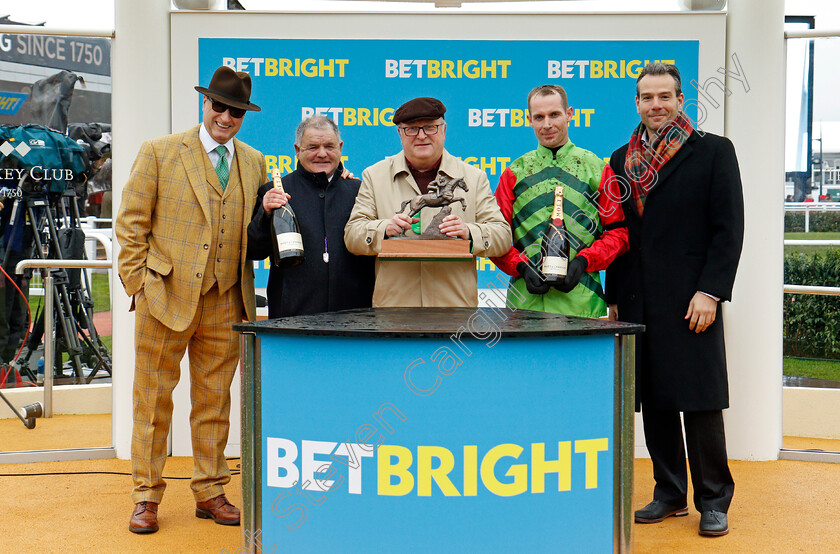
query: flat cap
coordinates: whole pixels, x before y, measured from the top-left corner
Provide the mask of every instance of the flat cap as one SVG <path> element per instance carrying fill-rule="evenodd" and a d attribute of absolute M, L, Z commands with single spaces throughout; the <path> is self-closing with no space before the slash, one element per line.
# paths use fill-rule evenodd
<path fill-rule="evenodd" d="M 420 119 L 436 119 L 444 116 L 446 109 L 442 102 L 434 98 L 428 97 L 420 97 L 408 101 L 398 108 L 394 114 L 392 120 L 394 125 Z"/>

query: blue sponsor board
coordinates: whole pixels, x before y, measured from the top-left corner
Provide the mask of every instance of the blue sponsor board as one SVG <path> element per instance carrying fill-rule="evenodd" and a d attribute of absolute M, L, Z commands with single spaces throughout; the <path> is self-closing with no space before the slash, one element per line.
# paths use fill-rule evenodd
<path fill-rule="evenodd" d="M 294 169 L 294 131 L 300 120 L 315 113 L 333 117 L 341 128 L 346 166 L 359 177 L 363 169 L 400 150 L 399 138 L 390 120 L 396 107 L 416 96 L 437 96 L 447 107 L 447 151 L 486 172 L 494 189 L 502 172 L 514 159 L 536 147 L 536 140 L 530 128 L 526 103 L 527 93 L 534 87 L 548 82 L 565 86 L 574 115 L 569 133 L 572 142 L 605 158 L 627 141 L 638 120 L 634 102 L 635 79 L 646 61 L 666 61 L 678 64 L 685 84 L 698 77 L 699 41 L 601 41 L 381 40 L 365 39 L 351 40 L 199 38 L 199 82 L 208 83 L 215 69 L 222 64 L 250 74 L 253 81 L 253 101 L 263 108 L 261 113 L 249 113 L 238 137 L 265 153 L 270 168 L 280 167 L 285 173 Z M 478 261 L 478 284 L 481 289 L 496 279 L 494 265 Z M 259 263 L 256 286 L 266 286 L 267 265 Z M 688 117 L 697 118 L 697 105 L 687 100 Z"/>
<path fill-rule="evenodd" d="M 0 91 L 0 114 L 5 115 L 15 115 L 17 113 L 28 97 L 28 94 Z"/>
<path fill-rule="evenodd" d="M 260 421 L 261 477 L 261 543 L 265 551 L 300 552 L 609 552 L 614 546 L 614 339 L 612 335 L 521 338 L 470 340 L 263 335 L 261 339 Z"/>

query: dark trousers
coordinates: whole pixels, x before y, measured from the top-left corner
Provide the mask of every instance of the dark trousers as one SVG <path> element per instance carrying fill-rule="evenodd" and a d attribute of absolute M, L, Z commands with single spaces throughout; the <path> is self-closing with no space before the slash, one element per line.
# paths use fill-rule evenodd
<path fill-rule="evenodd" d="M 685 442 L 694 493 L 693 498 L 695 507 L 699 512 L 711 510 L 727 513 L 734 491 L 734 483 L 728 466 L 722 410 L 684 412 Z M 653 498 L 674 506 L 683 506 L 687 504 L 687 483 L 686 460 L 680 412 L 673 410 L 653 410 L 642 408 L 646 444 L 652 460 L 655 485 Z"/>

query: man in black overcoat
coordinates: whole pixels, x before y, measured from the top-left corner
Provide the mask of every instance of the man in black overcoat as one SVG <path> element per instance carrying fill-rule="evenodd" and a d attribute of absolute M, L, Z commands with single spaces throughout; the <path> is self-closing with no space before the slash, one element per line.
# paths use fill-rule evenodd
<path fill-rule="evenodd" d="M 248 258 L 265 259 L 272 252 L 270 221 L 271 212 L 289 202 L 297 218 L 304 248 L 305 261 L 301 264 L 290 268 L 271 267 L 267 287 L 269 318 L 314 314 L 331 311 L 371 307 L 374 282 L 374 257 L 353 255 L 346 249 L 343 233 L 360 187 L 360 181 L 348 173 L 341 162 L 342 146 L 339 129 L 332 119 L 322 116 L 313 116 L 301 122 L 296 131 L 295 149 L 298 162 L 297 168 L 282 179 L 285 195 L 268 182 L 259 189 L 252 220 L 248 228 Z"/>
<path fill-rule="evenodd" d="M 634 515 L 637 523 L 658 523 L 669 516 L 687 516 L 687 478 L 683 432 L 684 427 L 696 509 L 701 513 L 699 533 L 716 537 L 728 533 L 727 513 L 735 486 L 728 466 L 722 410 L 729 407 L 728 387 L 721 303 L 730 300 L 743 240 L 743 198 L 738 164 L 732 143 L 726 138 L 694 129 L 682 110 L 683 102 L 679 72 L 674 65 L 655 63 L 647 64 L 637 79 L 636 103 L 641 122 L 628 143 L 613 153 L 610 163 L 624 191 L 622 200 L 630 237 L 630 249 L 607 270 L 607 295 L 612 318 L 646 325 L 638 344 L 636 368 L 636 407 L 642 411 L 646 443 L 652 459 L 655 483 L 653 501 Z"/>

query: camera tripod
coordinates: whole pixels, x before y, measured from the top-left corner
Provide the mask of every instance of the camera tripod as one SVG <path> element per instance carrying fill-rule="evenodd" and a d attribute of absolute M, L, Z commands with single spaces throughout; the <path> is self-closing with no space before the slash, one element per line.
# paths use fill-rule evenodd
<path fill-rule="evenodd" d="M 87 273 L 79 269 L 52 268 L 42 270 L 42 276 L 53 276 L 54 286 L 52 292 L 56 326 L 46 332 L 55 333 L 55 360 L 46 360 L 46 367 L 52 368 L 57 382 L 66 381 L 63 371 L 62 357 L 66 354 L 73 373 L 70 383 L 90 383 L 101 370 L 111 374 L 111 363 L 110 354 L 102 342 L 93 323 L 93 304 L 89 292 L 91 288 Z M 70 188 L 58 193 L 43 192 L 42 196 L 29 192 L 16 201 L 15 209 L 25 210 L 27 220 L 32 232 L 32 252 L 30 257 L 38 259 L 85 259 L 84 233 L 80 226 L 79 212 L 74 190 Z M 44 335 L 45 314 L 42 309 L 37 316 L 30 336 L 12 367 L 34 379 L 29 364 L 30 357 L 38 348 Z M 90 369 L 89 374 L 85 376 L 85 369 Z"/>

